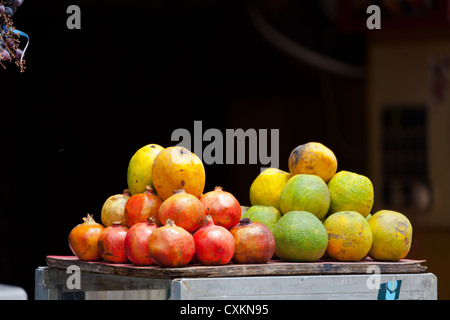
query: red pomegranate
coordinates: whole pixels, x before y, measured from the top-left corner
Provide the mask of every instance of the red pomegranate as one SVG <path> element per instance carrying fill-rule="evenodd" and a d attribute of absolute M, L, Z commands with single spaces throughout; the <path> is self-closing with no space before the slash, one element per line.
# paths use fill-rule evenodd
<path fill-rule="evenodd" d="M 168 219 L 165 225 L 154 230 L 150 235 L 148 240 L 149 246 L 149 254 L 156 264 L 163 267 L 182 267 L 189 263 L 192 259 L 195 253 L 195 244 L 193 236 L 189 232 L 182 228 L 175 225 L 171 219 Z"/>
<path fill-rule="evenodd" d="M 151 258 L 149 254 L 149 249 L 148 240 L 150 235 L 157 227 L 154 217 L 152 217 L 147 219 L 147 221 L 134 224 L 128 231 L 125 238 L 125 250 L 127 258 L 135 265 L 154 265 L 155 263 Z"/>
<path fill-rule="evenodd" d="M 222 187 L 215 187 L 214 191 L 211 191 L 201 196 L 200 200 L 203 204 L 206 210 L 206 213 L 210 215 L 213 219 L 215 224 L 219 226 L 222 226 L 229 230 L 236 225 L 237 225 L 241 217 L 241 209 L 240 205 L 238 201 L 231 193 L 224 191 Z"/>
<path fill-rule="evenodd" d="M 196 231 L 194 235 L 195 245 L 195 259 L 202 265 L 220 265 L 229 263 L 234 255 L 235 247 L 235 241 L 233 235 L 224 227 L 215 225 L 211 216 L 207 215 L 204 220 L 203 225 L 200 229 Z"/>
<path fill-rule="evenodd" d="M 101 256 L 105 261 L 115 263 L 129 263 L 125 250 L 125 239 L 127 232 L 129 229 L 128 227 L 121 225 L 122 221 L 114 221 L 111 226 L 106 228 L 100 233 L 98 241 L 98 249 Z"/>
<path fill-rule="evenodd" d="M 257 222 L 252 222 L 248 217 L 240 220 L 239 224 L 232 228 L 229 232 L 234 236 L 235 242 L 235 251 L 232 261 L 239 264 L 252 263 L 266 263 L 271 259 L 275 251 L 275 239 L 269 228 L 264 224 Z"/>
<path fill-rule="evenodd" d="M 176 226 L 180 227 L 191 233 L 195 232 L 199 228 L 201 227 L 204 218 L 206 214 L 205 208 L 202 203 L 198 198 L 191 194 L 186 193 L 183 188 L 175 191 L 173 195 L 168 198 L 163 202 L 158 211 L 157 220 L 161 225 L 165 225 L 169 218 L 174 222 Z"/>
<path fill-rule="evenodd" d="M 135 223 L 145 222 L 148 218 L 156 215 L 162 203 L 162 201 L 154 192 L 151 186 L 147 186 L 147 190 L 142 193 L 136 194 L 130 197 L 126 203 L 125 208 L 124 216 L 126 225 L 131 228 Z"/>

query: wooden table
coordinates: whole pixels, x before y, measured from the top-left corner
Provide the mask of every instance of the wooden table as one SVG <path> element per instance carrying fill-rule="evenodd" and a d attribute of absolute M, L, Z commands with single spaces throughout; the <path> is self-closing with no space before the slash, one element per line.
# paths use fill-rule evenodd
<path fill-rule="evenodd" d="M 218 266 L 210 266 L 190 265 L 180 268 L 165 268 L 157 266 L 138 266 L 131 264 L 119 264 L 109 263 L 102 261 L 80 261 L 76 256 L 47 256 L 46 260 L 49 267 L 66 269 L 69 265 L 75 265 L 79 267 L 82 272 L 87 272 L 103 274 L 112 274 L 124 276 L 128 276 L 163 279 L 171 279 L 183 277 L 194 278 L 230 277 L 251 276 L 269 276 L 309 275 L 350 274 L 367 274 L 369 266 L 377 266 L 382 274 L 408 273 L 424 273 L 428 268 L 422 264 L 426 262 L 425 260 L 412 260 L 404 259 L 398 262 L 391 262 L 375 261 L 369 258 L 363 260 L 358 262 L 341 262 L 333 260 L 320 260 L 316 262 L 287 262 L 279 260 L 272 260 L 266 264 L 230 264 Z"/>
<path fill-rule="evenodd" d="M 38 298 L 53 299 L 76 298 L 76 292 L 86 292 L 78 298 L 109 298 L 113 297 L 95 295 L 93 292 L 118 291 L 122 292 L 120 298 L 125 298 L 123 292 L 131 290 L 149 290 L 154 292 L 144 294 L 144 298 L 153 298 L 150 293 L 157 293 L 155 298 L 170 299 L 211 299 L 229 297 L 233 299 L 249 298 L 262 299 L 303 299 L 307 298 L 320 299 L 327 298 L 373 299 L 380 298 L 380 290 L 386 290 L 386 284 L 401 284 L 401 294 L 396 298 L 415 299 L 435 299 L 437 295 L 437 278 L 432 274 L 426 272 L 425 260 L 412 260 L 404 259 L 398 262 L 389 262 L 375 261 L 369 258 L 358 262 L 342 262 L 331 260 L 320 260 L 316 262 L 286 262 L 279 260 L 273 260 L 266 264 L 231 264 L 220 266 L 210 266 L 190 265 L 180 268 L 165 268 L 157 266 L 137 266 L 130 264 L 115 264 L 102 261 L 80 261 L 74 256 L 47 256 L 46 260 L 48 267 L 42 267 L 36 271 L 36 290 Z M 71 274 L 65 271 L 71 266 L 76 266 L 81 274 L 82 289 L 76 290 L 64 288 Z M 373 290 L 367 284 L 374 271 L 378 272 L 381 285 L 385 284 L 384 289 Z M 141 298 L 138 294 L 132 299 Z"/>

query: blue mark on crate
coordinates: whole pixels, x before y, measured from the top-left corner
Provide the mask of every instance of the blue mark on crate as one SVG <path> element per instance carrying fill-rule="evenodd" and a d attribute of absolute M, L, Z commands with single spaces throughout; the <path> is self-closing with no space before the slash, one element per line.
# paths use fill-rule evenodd
<path fill-rule="evenodd" d="M 396 281 L 392 281 L 380 284 L 380 288 L 378 291 L 378 300 L 398 300 L 399 297 L 402 280 L 394 280 Z"/>

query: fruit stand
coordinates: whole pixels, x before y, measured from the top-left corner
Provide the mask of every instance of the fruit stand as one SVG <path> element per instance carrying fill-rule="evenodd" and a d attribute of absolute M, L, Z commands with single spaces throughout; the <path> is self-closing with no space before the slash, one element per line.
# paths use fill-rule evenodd
<path fill-rule="evenodd" d="M 157 266 L 137 266 L 130 264 L 119 264 L 96 261 L 80 261 L 74 256 L 47 256 L 47 266 L 36 269 L 36 282 L 35 287 L 36 299 L 165 299 L 178 300 L 201 299 L 283 299 L 378 299 L 383 300 L 406 299 L 437 299 L 437 278 L 431 273 L 426 272 L 425 260 L 410 260 L 406 259 L 396 262 L 388 262 L 374 261 L 368 258 L 358 262 L 341 262 L 324 259 L 314 262 L 286 262 L 279 260 L 272 260 L 265 264 L 231 264 L 215 266 L 188 265 L 181 268 L 164 268 Z M 70 285 L 73 277 L 71 272 L 66 270 L 71 266 L 78 266 L 80 273 L 79 288 Z M 378 270 L 379 274 L 373 274 L 374 270 Z M 379 280 L 378 287 L 374 280 Z"/>
<path fill-rule="evenodd" d="M 143 147 L 132 158 L 128 171 L 128 188 L 122 194 L 112 195 L 104 203 L 101 214 L 102 225 L 89 215 L 69 233 L 69 246 L 74 256 L 46 256 L 47 266 L 36 269 L 35 299 L 169 299 L 173 300 L 200 299 L 367 299 L 391 300 L 402 299 L 437 299 L 437 278 L 427 271 L 424 260 L 405 259 L 411 247 L 412 225 L 404 214 L 390 210 L 380 210 L 371 214 L 374 198 L 374 191 L 370 178 L 344 170 L 337 172 L 337 162 L 333 152 L 320 143 L 307 143 L 294 149 L 289 159 L 290 173 L 274 168 L 266 169 L 255 179 L 250 188 L 251 207 L 241 206 L 233 194 L 218 187 L 211 191 L 205 190 L 205 171 L 200 158 L 182 146 L 163 148 L 154 144 Z"/>

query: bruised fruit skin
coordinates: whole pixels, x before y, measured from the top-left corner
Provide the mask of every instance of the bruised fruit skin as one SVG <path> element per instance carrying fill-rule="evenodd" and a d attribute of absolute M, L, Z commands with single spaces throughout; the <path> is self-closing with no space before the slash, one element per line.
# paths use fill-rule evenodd
<path fill-rule="evenodd" d="M 206 214 L 211 216 L 213 220 L 215 225 L 222 226 L 229 230 L 236 225 L 239 221 L 241 217 L 241 208 L 239 203 L 237 199 L 229 192 L 223 191 L 222 187 L 217 187 L 213 190 L 201 196 L 200 200 L 203 204 L 206 210 Z"/>
<path fill-rule="evenodd" d="M 198 156 L 181 146 L 177 146 L 173 147 L 169 147 L 161 151 L 153 161 L 152 176 L 154 187 L 158 195 L 164 200 L 172 196 L 174 190 L 183 189 L 188 193 L 193 195 L 198 198 L 202 195 L 205 184 L 205 172 L 203 164 Z"/>
<path fill-rule="evenodd" d="M 194 256 L 195 252 L 195 242 L 192 235 L 184 229 L 175 225 L 173 221 L 169 219 L 165 225 L 154 230 L 151 234 L 148 240 L 149 246 L 149 254 L 156 264 L 163 267 L 180 267 L 184 266 L 190 262 Z"/>
<path fill-rule="evenodd" d="M 337 212 L 329 216 L 325 221 L 323 225 L 327 231 L 328 237 L 327 253 L 329 257 L 342 261 L 360 261 L 367 255 L 372 245 L 372 241 L 373 239 L 371 229 L 367 221 L 360 213 L 353 211 L 343 211 L 341 212 Z"/>
<path fill-rule="evenodd" d="M 101 260 L 101 256 L 98 250 L 97 242 L 100 234 L 105 228 L 105 227 L 98 223 L 96 223 L 92 216 L 88 214 L 86 218 L 83 218 L 84 223 L 78 225 L 72 229 L 70 233 L 68 238 L 69 246 L 72 252 L 81 260 L 86 261 Z"/>
<path fill-rule="evenodd" d="M 128 187 L 132 195 L 144 192 L 147 186 L 149 185 L 153 187 L 152 176 L 152 170 L 153 162 L 155 158 L 160 151 L 164 149 L 163 147 L 157 144 L 149 144 L 139 149 L 130 160 L 128 167 L 127 174 L 127 181 Z"/>
<path fill-rule="evenodd" d="M 101 212 L 101 220 L 104 226 L 108 227 L 112 225 L 113 222 L 117 221 L 121 221 L 121 224 L 125 226 L 126 225 L 125 218 L 125 206 L 127 202 L 130 197 L 129 189 L 125 189 L 123 194 L 119 194 L 111 196 L 107 199 L 103 205 Z"/>
<path fill-rule="evenodd" d="M 157 222 L 162 225 L 165 225 L 168 219 L 172 220 L 177 226 L 183 228 L 189 232 L 192 233 L 202 226 L 206 213 L 205 207 L 197 197 L 187 193 L 182 189 L 178 190 L 170 197 L 163 202 L 158 211 L 157 218 Z"/>
<path fill-rule="evenodd" d="M 157 226 L 153 217 L 147 219 L 147 221 L 138 223 L 133 225 L 127 232 L 125 239 L 125 250 L 127 257 L 133 264 L 138 265 L 154 265 L 155 263 L 151 258 L 149 252 L 148 240 L 150 235 L 157 227 Z"/>
<path fill-rule="evenodd" d="M 125 222 L 128 227 L 132 227 L 135 223 L 145 222 L 149 218 L 155 216 L 158 212 L 159 208 L 162 204 L 162 200 L 158 196 L 154 194 L 153 189 L 149 186 L 147 186 L 147 190 L 143 193 L 133 195 L 126 203 L 125 208 L 124 214 Z"/>
<path fill-rule="evenodd" d="M 373 215 L 368 222 L 372 231 L 373 237 L 373 243 L 368 255 L 374 260 L 391 261 L 398 261 L 406 257 L 410 250 L 412 244 L 413 228 L 408 218 L 404 215 L 402 213 L 390 210 L 380 210 Z"/>
<path fill-rule="evenodd" d="M 230 231 L 235 240 L 235 252 L 233 258 L 233 262 L 240 264 L 251 263 L 266 263 L 273 257 L 275 250 L 275 240 L 273 234 L 267 226 L 258 222 L 252 222 L 248 217 L 240 220 L 239 224 L 232 228 Z"/>
<path fill-rule="evenodd" d="M 235 240 L 231 233 L 225 228 L 221 226 L 215 225 L 211 216 L 207 215 L 204 220 L 203 225 L 200 229 L 196 231 L 194 235 L 195 247 L 195 255 L 196 261 L 202 265 L 221 265 L 229 263 L 233 256 L 235 251 Z"/>
<path fill-rule="evenodd" d="M 129 228 L 120 224 L 120 220 L 116 222 L 113 222 L 112 226 L 105 228 L 100 234 L 98 241 L 98 249 L 101 256 L 105 261 L 115 263 L 128 263 L 129 261 L 126 255 L 125 248 L 125 239 L 127 232 Z"/>
<path fill-rule="evenodd" d="M 317 175 L 327 182 L 333 177 L 337 170 L 337 159 L 334 153 L 328 148 L 322 144 L 317 142 L 311 142 L 304 144 L 297 147 L 291 152 L 288 163 L 290 173 L 293 175 L 300 174 L 312 174 Z"/>

